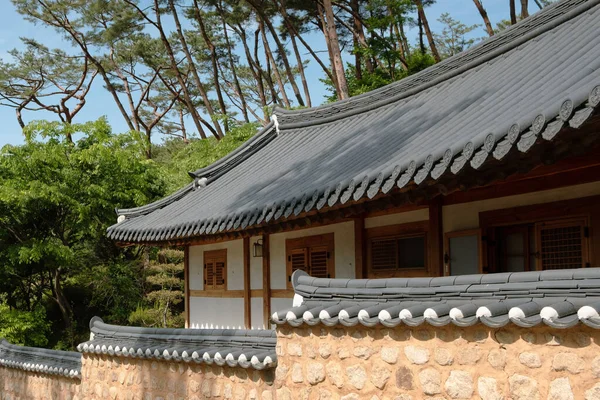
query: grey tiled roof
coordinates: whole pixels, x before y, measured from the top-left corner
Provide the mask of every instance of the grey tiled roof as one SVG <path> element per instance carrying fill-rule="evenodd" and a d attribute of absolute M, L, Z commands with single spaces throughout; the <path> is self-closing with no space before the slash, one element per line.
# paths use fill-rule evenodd
<path fill-rule="evenodd" d="M 275 331 L 271 330 L 200 329 L 170 329 L 130 327 L 105 324 L 99 317 L 94 317 L 89 324 L 92 334 L 92 340 L 79 344 L 77 348 L 80 352 L 115 355 L 125 357 L 171 360 L 189 362 L 223 365 L 234 367 L 252 368 L 260 370 L 276 366 L 277 359 L 275 351 L 276 340 Z"/>
<path fill-rule="evenodd" d="M 58 375 L 77 379 L 81 379 L 81 356 L 78 352 L 61 351 L 30 347 L 20 346 L 11 344 L 3 338 L 0 342 L 0 365 L 9 368 L 13 368 L 45 374 Z"/>
<path fill-rule="evenodd" d="M 306 212 L 368 199 L 411 184 L 423 185 L 486 166 L 492 161 L 523 153 L 564 134 L 563 128 L 579 128 L 592 116 L 600 101 L 600 0 L 564 0 L 550 6 L 468 51 L 437 64 L 417 74 L 365 95 L 312 109 L 291 111 L 276 110 L 274 121 L 248 143 L 217 163 L 191 174 L 196 180 L 177 193 L 156 203 L 135 209 L 118 211 L 126 220 L 108 229 L 108 237 L 123 242 L 159 242 L 239 230 L 292 217 Z"/>
<path fill-rule="evenodd" d="M 339 324 L 350 326 L 360 324 L 371 327 L 380 324 L 391 327 L 401 324 L 415 326 L 427 323 L 434 326 L 443 326 L 451 323 L 460 326 L 469 326 L 480 322 L 488 326 L 496 328 L 512 323 L 522 327 L 532 327 L 543 323 L 555 328 L 568 328 L 581 323 L 600 330 L 600 268 L 556 270 L 424 278 L 356 279 L 334 279 L 314 278 L 299 270 L 295 272 L 292 277 L 297 302 L 295 307 L 275 312 L 271 319 L 278 324 L 289 324 L 296 326 L 303 324 L 313 325 L 322 323 L 329 326 Z M 303 298 L 301 304 L 297 299 L 299 295 Z"/>

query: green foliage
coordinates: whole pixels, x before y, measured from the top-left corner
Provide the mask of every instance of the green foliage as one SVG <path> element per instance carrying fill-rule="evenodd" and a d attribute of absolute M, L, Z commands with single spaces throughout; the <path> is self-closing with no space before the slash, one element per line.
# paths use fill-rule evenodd
<path fill-rule="evenodd" d="M 179 140 L 170 140 L 154 150 L 155 160 L 161 167 L 166 175 L 166 180 L 168 185 L 167 192 L 172 192 L 189 183 L 190 179 L 187 173 L 209 165 L 223 157 L 241 145 L 256 133 L 259 125 L 256 123 L 249 123 L 233 127 L 223 139 L 219 140 L 211 138 L 205 140 L 195 139 L 191 140 L 189 144 L 185 144 Z"/>
<path fill-rule="evenodd" d="M 30 124 L 25 131 L 27 141 L 21 146 L 5 146 L 0 152 L 0 266 L 0 293 L 6 293 L 6 303 L 19 310 L 34 311 L 43 303 L 54 304 L 58 309 L 71 345 L 76 342 L 76 326 L 86 327 L 89 316 L 85 310 L 77 314 L 73 312 L 81 304 L 74 297 L 88 297 L 92 287 L 81 289 L 81 283 L 89 280 L 90 271 L 98 267 L 114 270 L 123 259 L 136 259 L 131 250 L 121 251 L 106 238 L 106 229 L 115 222 L 114 208 L 140 206 L 163 196 L 165 184 L 155 163 L 144 158 L 139 141 L 132 134 L 114 135 L 104 119 L 84 124 L 68 124 L 41 121 Z M 68 135 L 73 137 L 73 143 L 66 139 Z M 96 297 L 111 298 L 96 293 Z M 106 284 L 114 284 L 114 277 Z"/>
<path fill-rule="evenodd" d="M 45 309 L 41 306 L 37 306 L 31 311 L 22 311 L 9 307 L 4 301 L 0 299 L 0 338 L 4 338 L 13 344 L 18 344 L 28 346 L 41 347 L 47 345 L 48 341 L 47 337 L 50 330 L 50 324 L 47 319 Z"/>
<path fill-rule="evenodd" d="M 346 69 L 348 88 L 350 96 L 356 96 L 371 91 L 407 77 L 428 67 L 435 63 L 433 57 L 427 53 L 423 54 L 419 51 L 413 51 L 406 60 L 408 65 L 407 70 L 399 67 L 394 71 L 393 77 L 389 72 L 380 68 L 376 68 L 372 74 L 363 70 L 361 79 L 356 79 L 355 66 L 348 64 Z M 321 80 L 326 86 L 327 90 L 332 94 L 326 98 L 330 102 L 337 101 L 337 95 L 333 83 L 328 79 Z"/>
<path fill-rule="evenodd" d="M 129 317 L 129 323 L 149 327 L 183 327 L 185 320 L 183 312 L 184 288 L 184 254 L 182 250 L 168 249 L 158 251 L 143 270 L 147 289 L 144 300 Z"/>
<path fill-rule="evenodd" d="M 447 58 L 459 53 L 469 48 L 481 39 L 470 35 L 470 33 L 481 26 L 477 24 L 468 26 L 457 20 L 451 17 L 449 13 L 443 13 L 437 20 L 444 25 L 441 33 L 433 35 L 440 54 L 441 58 Z"/>

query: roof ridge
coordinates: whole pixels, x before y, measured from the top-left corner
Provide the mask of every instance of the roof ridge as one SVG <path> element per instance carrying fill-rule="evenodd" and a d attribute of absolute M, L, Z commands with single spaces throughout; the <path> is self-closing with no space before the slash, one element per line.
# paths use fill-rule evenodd
<path fill-rule="evenodd" d="M 133 218 L 153 212 L 185 197 L 189 192 L 194 190 L 199 187 L 203 187 L 212 182 L 233 168 L 258 151 L 272 140 L 275 135 L 268 135 L 273 132 L 274 122 L 272 121 L 256 134 L 240 146 L 220 159 L 205 167 L 188 173 L 194 181 L 173 193 L 154 202 L 139 207 L 124 209 L 114 209 L 118 217 Z"/>
<path fill-rule="evenodd" d="M 4 339 L 0 339 L 0 365 L 5 367 L 36 371 L 40 373 L 59 375 L 74 378 L 80 378 L 81 370 L 81 355 L 75 352 L 23 346 L 12 344 Z"/>
<path fill-rule="evenodd" d="M 253 368 L 259 370 L 275 367 L 277 360 L 276 349 L 276 334 L 274 330 L 268 329 L 260 330 L 238 329 L 182 329 L 131 327 L 105 324 L 100 317 L 95 317 L 90 321 L 91 339 L 77 346 L 78 351 L 85 353 L 106 354 L 127 357 L 172 360 L 188 362 L 204 362 L 208 364 L 227 365 L 231 367 Z"/>
<path fill-rule="evenodd" d="M 522 327 L 531 327 L 544 323 L 554 328 L 568 328 L 581 323 L 600 330 L 600 271 L 596 268 L 571 269 L 515 272 L 415 278 L 359 279 L 329 279 L 312 277 L 298 269 L 292 276 L 295 295 L 293 307 L 273 313 L 271 320 L 277 324 L 289 324 L 296 327 L 305 324 L 311 326 L 322 323 L 330 327 L 339 323 L 345 326 L 355 326 L 359 324 L 370 327 L 380 324 L 391 328 L 400 325 L 417 326 L 427 323 L 435 327 L 445 326 L 451 323 L 461 327 L 474 325 L 479 322 L 491 328 L 499 328 L 511 322 Z"/>
<path fill-rule="evenodd" d="M 600 3 L 600 0 L 563 0 L 548 6 L 537 13 L 519 22 L 515 25 L 465 51 L 460 53 L 415 74 L 372 91 L 340 101 L 311 108 L 295 110 L 288 110 L 276 107 L 274 112 L 278 117 L 282 129 L 292 129 L 321 124 L 358 114 L 390 104 L 411 96 L 461 74 L 497 57 L 574 18 Z"/>

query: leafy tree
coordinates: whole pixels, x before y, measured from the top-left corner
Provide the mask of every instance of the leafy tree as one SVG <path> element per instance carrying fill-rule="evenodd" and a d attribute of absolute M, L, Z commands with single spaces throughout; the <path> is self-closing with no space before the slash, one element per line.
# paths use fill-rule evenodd
<path fill-rule="evenodd" d="M 23 311 L 9 307 L 5 302 L 2 295 L 0 299 L 0 338 L 4 338 L 13 344 L 18 344 L 28 346 L 41 347 L 47 345 L 50 331 L 50 324 L 47 319 L 45 309 L 41 306 L 37 306 L 33 311 Z"/>
<path fill-rule="evenodd" d="M 166 141 L 162 146 L 157 148 L 155 154 L 155 160 L 165 174 L 169 192 L 175 191 L 189 182 L 189 178 L 188 171 L 193 171 L 206 166 L 214 162 L 223 157 L 241 145 L 250 138 L 257 132 L 258 127 L 258 123 L 251 123 L 233 127 L 227 135 L 220 141 L 213 138 L 204 140 L 194 139 L 187 145 L 175 140 Z"/>
<path fill-rule="evenodd" d="M 185 320 L 183 312 L 184 288 L 185 283 L 183 279 L 184 269 L 184 251 L 173 249 L 162 249 L 157 252 L 154 260 L 150 261 L 143 271 L 147 288 L 144 298 L 144 304 L 139 306 L 129 317 L 129 323 L 149 327 L 183 327 Z"/>
<path fill-rule="evenodd" d="M 467 49 L 481 39 L 468 35 L 481 26 L 477 24 L 468 26 L 451 17 L 449 13 L 444 13 L 437 19 L 444 26 L 440 34 L 435 34 L 435 39 L 440 51 L 442 58 L 447 58 L 459 53 Z"/>
<path fill-rule="evenodd" d="M 92 70 L 86 58 L 77 55 L 72 56 L 59 49 L 51 49 L 31 39 L 22 39 L 24 50 L 14 49 L 8 52 L 10 60 L 0 60 L 0 104 L 14 108 L 18 123 L 24 129 L 23 111 L 45 110 L 55 114 L 62 122 L 71 123 L 75 117 L 85 104 L 87 95 L 97 74 L 97 70 Z"/>
<path fill-rule="evenodd" d="M 32 312 L 48 298 L 58 307 L 68 341 L 72 345 L 77 326 L 73 309 L 79 305 L 73 296 L 80 284 L 75 280 L 84 272 L 122 257 L 135 257 L 133 250 L 122 252 L 106 239 L 105 229 L 115 221 L 114 206 L 129 207 L 144 204 L 164 195 L 164 183 L 154 163 L 143 159 L 140 141 L 131 135 L 113 135 L 105 119 L 83 124 L 67 124 L 56 122 L 36 122 L 27 126 L 25 144 L 21 146 L 5 146 L 0 152 L 0 266 L 0 293 L 5 293 L 8 306 Z M 66 139 L 68 133 L 73 137 L 73 143 Z"/>

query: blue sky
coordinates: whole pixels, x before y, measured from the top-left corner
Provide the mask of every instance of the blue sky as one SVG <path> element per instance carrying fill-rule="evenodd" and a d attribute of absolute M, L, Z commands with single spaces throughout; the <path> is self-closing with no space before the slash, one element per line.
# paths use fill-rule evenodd
<path fill-rule="evenodd" d="M 20 37 L 33 38 L 51 48 L 61 48 L 68 49 L 70 45 L 55 31 L 26 21 L 14 10 L 14 6 L 7 0 L 0 0 L 0 58 L 5 59 L 9 50 L 20 46 Z M 121 132 L 127 130 L 126 125 L 107 91 L 103 89 L 98 78 L 88 97 L 86 105 L 76 118 L 77 122 L 82 122 L 96 119 L 102 116 L 106 116 L 114 131 Z M 468 25 L 483 23 L 476 9 L 472 0 L 438 0 L 436 4 L 428 9 L 427 14 L 433 31 L 442 30 L 436 19 L 444 12 L 449 12 L 452 17 Z M 0 147 L 6 144 L 20 144 L 23 140 L 21 129 L 16 120 L 13 108 L 0 107 L 0 122 L 2 126 L 0 133 Z M 508 0 L 483 0 L 484 5 L 493 24 L 508 18 Z M 321 84 L 313 84 L 310 88 L 314 106 L 320 104 L 327 93 Z M 307 72 L 309 82 L 317 82 L 324 74 L 315 62 L 310 62 Z M 25 122 L 35 119 L 51 118 L 50 114 L 42 112 L 30 113 L 24 113 Z M 322 38 L 315 36 L 307 39 L 313 44 L 324 46 Z M 479 28 L 474 35 L 480 37 L 485 36 L 484 28 Z M 530 8 L 530 12 L 538 11 L 534 3 Z M 409 35 L 415 37 L 417 32 L 413 30 Z"/>

